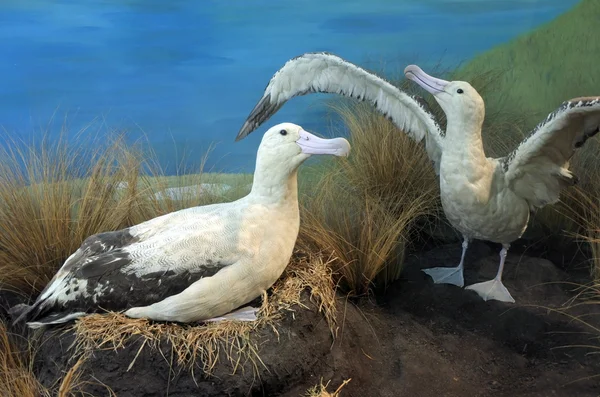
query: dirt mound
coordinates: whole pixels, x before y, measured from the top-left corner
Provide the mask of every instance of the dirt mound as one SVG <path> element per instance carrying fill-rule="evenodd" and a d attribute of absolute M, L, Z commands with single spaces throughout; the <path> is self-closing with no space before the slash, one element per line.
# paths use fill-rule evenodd
<path fill-rule="evenodd" d="M 128 343 L 122 350 L 98 350 L 83 365 L 84 378 L 95 378 L 97 383 L 87 385 L 83 390 L 95 396 L 107 395 L 107 389 L 102 383 L 111 388 L 117 396 L 280 396 L 298 396 L 322 379 L 332 379 L 332 384 L 338 384 L 351 377 L 356 386 L 355 390 L 369 390 L 370 379 L 373 375 L 370 365 L 371 361 L 361 341 L 366 337 L 374 337 L 372 329 L 365 323 L 359 310 L 351 305 L 346 306 L 343 336 L 332 346 L 333 339 L 327 322 L 314 305 L 305 299 L 306 308 L 297 307 L 294 312 L 288 312 L 277 326 L 277 333 L 268 327 L 251 336 L 260 348 L 259 354 L 264 366 L 259 362 L 255 373 L 252 361 L 241 362 L 234 375 L 232 366 L 223 352 L 211 376 L 205 376 L 197 366 L 193 377 L 186 369 L 170 369 L 173 358 L 169 344 L 163 344 L 161 351 L 146 348 L 142 349 L 139 341 Z M 69 361 L 69 348 L 75 339 L 73 331 L 51 335 L 43 344 L 37 355 L 36 371 L 40 381 L 48 387 L 74 364 Z M 376 354 L 382 354 L 380 347 L 375 347 Z"/>
<path fill-rule="evenodd" d="M 338 334 L 334 340 L 328 323 L 315 305 L 304 296 L 302 300 L 306 307 L 296 306 L 287 311 L 275 329 L 266 327 L 251 335 L 262 361 L 255 368 L 251 361 L 241 361 L 232 376 L 234 366 L 222 355 L 211 376 L 205 376 L 198 366 L 193 378 L 186 369 L 169 368 L 174 358 L 167 343 L 159 351 L 148 348 L 140 349 L 141 341 L 129 343 L 122 349 L 97 351 L 83 364 L 84 379 L 105 383 L 119 396 L 270 396 L 299 397 L 323 379 L 336 386 L 351 378 L 340 392 L 340 397 L 453 396 L 596 396 L 600 394 L 599 379 L 583 379 L 600 373 L 600 362 L 584 349 L 565 346 L 591 343 L 588 335 L 581 333 L 585 330 L 564 316 L 547 312 L 540 306 L 556 306 L 568 300 L 573 294 L 565 284 L 556 283 L 573 277 L 548 261 L 526 256 L 516 248 L 508 255 L 505 283 L 518 302 L 512 305 L 494 301 L 484 302 L 472 292 L 448 285 L 435 285 L 419 268 L 454 263 L 460 257 L 460 244 L 450 244 L 411 258 L 403 277 L 375 301 L 350 302 L 340 298 L 337 306 Z M 45 342 L 37 355 L 35 371 L 45 385 L 52 383 L 70 368 L 68 348 L 75 338 L 71 332 L 54 335 Z M 494 246 L 474 242 L 466 257 L 466 284 L 494 277 L 499 253 Z M 108 395 L 105 386 L 91 383 L 84 389 L 96 396 Z"/>

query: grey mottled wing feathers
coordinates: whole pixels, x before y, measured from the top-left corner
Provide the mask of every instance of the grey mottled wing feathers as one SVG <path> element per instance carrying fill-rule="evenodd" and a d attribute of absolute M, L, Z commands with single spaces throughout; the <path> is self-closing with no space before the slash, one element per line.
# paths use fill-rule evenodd
<path fill-rule="evenodd" d="M 597 134 L 600 126 L 600 97 L 588 97 L 586 98 L 575 98 L 564 102 L 533 129 L 515 150 L 502 159 L 502 165 L 505 172 L 521 164 L 525 161 L 542 153 L 546 147 L 559 146 L 555 149 L 560 151 L 560 157 L 555 157 L 556 161 L 568 161 L 576 149 L 580 148 L 587 140 Z"/>
<path fill-rule="evenodd" d="M 125 248 L 139 240 L 126 229 L 118 231 L 102 233 L 88 237 L 80 247 L 63 266 L 44 290 L 33 305 L 15 307 L 12 313 L 17 316 L 14 323 L 24 320 L 28 322 L 49 322 L 55 317 L 76 312 L 91 312 L 103 310 L 124 310 L 132 307 L 148 305 L 181 292 L 194 282 L 204 277 L 211 277 L 230 264 L 210 261 L 172 270 L 168 268 L 157 272 L 141 274 L 127 270 L 127 265 L 132 264 L 132 258 Z M 52 283 L 60 283 L 61 289 L 45 295 L 49 288 L 58 288 Z M 62 301 L 57 299 L 58 295 L 62 296 Z"/>
<path fill-rule="evenodd" d="M 499 161 L 504 172 L 507 185 L 519 195 L 527 200 L 532 208 L 537 208 L 558 201 L 561 188 L 576 183 L 578 178 L 568 170 L 569 161 L 577 149 L 584 145 L 587 140 L 597 134 L 600 129 L 600 97 L 583 97 L 569 100 L 564 102 L 544 120 L 538 124 L 513 152 Z"/>

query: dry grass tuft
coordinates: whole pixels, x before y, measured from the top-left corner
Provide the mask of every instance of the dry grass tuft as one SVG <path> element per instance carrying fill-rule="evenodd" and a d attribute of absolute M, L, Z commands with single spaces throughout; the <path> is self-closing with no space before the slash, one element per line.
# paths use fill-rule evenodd
<path fill-rule="evenodd" d="M 31 357 L 30 350 L 22 351 L 19 349 L 18 344 L 9 333 L 4 323 L 0 322 L 0 395 L 7 396 L 35 397 L 43 395 L 50 395 L 39 382 L 33 373 L 31 366 L 32 360 L 28 359 Z"/>
<path fill-rule="evenodd" d="M 600 284 L 600 156 L 600 140 L 595 137 L 588 141 L 586 145 L 576 153 L 571 162 L 570 168 L 580 180 L 577 185 L 564 190 L 561 195 L 561 199 L 559 203 L 553 206 L 554 216 L 554 230 L 561 230 L 565 241 L 584 243 L 584 249 L 589 256 L 589 269 L 592 283 Z"/>
<path fill-rule="evenodd" d="M 583 240 L 589 247 L 591 256 L 591 262 L 590 271 L 593 279 L 596 284 L 600 284 L 600 140 L 595 136 L 594 139 L 590 139 L 575 157 L 573 163 L 572 167 L 580 179 L 580 181 L 576 189 L 570 189 L 568 197 L 569 213 L 576 224 L 580 227 L 578 230 L 579 238 Z"/>
<path fill-rule="evenodd" d="M 600 336 L 599 313 L 597 309 L 600 305 L 600 282 L 594 281 L 586 285 L 574 284 L 574 290 L 577 293 L 565 303 L 559 307 L 543 307 L 546 311 L 560 314 L 566 317 L 572 322 L 581 326 L 583 329 L 582 334 L 588 335 L 587 342 L 575 345 L 561 346 L 557 348 L 578 348 L 586 350 L 590 354 L 600 354 Z M 600 374 L 594 376 L 600 378 Z"/>
<path fill-rule="evenodd" d="M 145 319 L 131 319 L 120 313 L 93 314 L 77 320 L 73 326 L 76 335 L 74 356 L 87 354 L 95 350 L 106 349 L 119 349 L 134 340 L 141 341 L 140 349 L 129 367 L 133 366 L 142 349 L 147 346 L 160 351 L 163 342 L 167 342 L 173 354 L 177 365 L 194 371 L 198 361 L 204 373 L 210 374 L 223 356 L 229 363 L 234 373 L 248 362 L 256 372 L 260 364 L 264 365 L 259 356 L 259 347 L 256 341 L 251 338 L 251 334 L 263 328 L 271 328 L 277 335 L 277 322 L 286 311 L 293 311 L 296 305 L 307 308 L 301 301 L 301 295 L 308 288 L 311 301 L 317 305 L 319 312 L 323 313 L 334 336 L 337 331 L 335 289 L 329 264 L 320 257 L 314 256 L 301 256 L 291 262 L 284 274 L 272 288 L 270 296 L 264 295 L 262 305 L 258 313 L 258 320 L 254 322 L 228 321 L 213 322 L 197 325 L 153 322 Z"/>
<path fill-rule="evenodd" d="M 404 262 L 404 253 L 415 227 L 415 221 L 421 217 L 436 214 L 439 192 L 437 178 L 425 150 L 367 104 L 350 101 L 337 101 L 332 106 L 348 129 L 352 147 L 352 155 L 347 159 L 336 159 L 311 194 L 304 197 L 298 246 L 306 252 L 322 252 L 335 258 L 332 263 L 335 272 L 341 276 L 342 285 L 353 294 L 359 295 L 367 293 L 372 286 L 384 286 L 398 278 Z"/>
<path fill-rule="evenodd" d="M 54 395 L 60 397 L 68 397 L 85 394 L 80 390 L 90 381 L 82 381 L 82 366 L 85 362 L 87 356 L 81 356 L 78 360 L 54 386 L 48 388 L 41 384 L 33 372 L 33 365 L 35 353 L 35 349 L 29 342 L 24 349 L 19 348 L 20 344 L 8 331 L 4 323 L 0 322 L 0 396 L 39 397 L 49 397 Z M 111 389 L 105 386 L 110 396 L 115 396 Z"/>
<path fill-rule="evenodd" d="M 66 373 L 59 387 L 58 392 L 58 397 L 67 397 L 72 395 L 71 391 L 77 386 L 75 385 L 80 385 L 81 379 L 81 368 L 84 363 L 86 359 L 85 356 L 81 356 L 76 362 Z"/>
<path fill-rule="evenodd" d="M 584 244 L 587 248 L 586 252 L 589 254 L 589 270 L 592 282 L 600 285 L 600 195 L 600 186 L 597 188 L 583 185 L 572 187 L 564 194 L 560 204 L 558 212 L 563 224 L 567 222 L 568 226 L 564 228 L 566 239 L 574 239 Z M 596 189 L 599 193 L 593 193 Z"/>
<path fill-rule="evenodd" d="M 56 393 L 57 397 L 73 397 L 77 395 L 85 396 L 83 395 L 90 395 L 83 391 L 86 385 L 91 384 L 98 384 L 104 387 L 109 397 L 116 397 L 116 395 L 112 389 L 107 385 L 101 382 L 96 381 L 82 380 L 83 370 L 83 366 L 87 360 L 87 355 L 81 355 L 75 363 L 64 375 Z"/>
<path fill-rule="evenodd" d="M 232 188 L 226 195 L 199 193 L 197 189 L 207 178 L 202 169 L 204 161 L 195 173 L 173 177 L 163 176 L 153 153 L 136 145 L 126 144 L 125 135 L 109 132 L 96 135 L 88 129 L 79 132 L 73 141 L 77 144 L 69 144 L 65 130 L 57 139 L 46 135 L 39 144 L 9 141 L 10 145 L 0 147 L 0 288 L 14 291 L 27 296 L 36 294 L 48 282 L 65 259 L 75 251 L 88 236 L 101 232 L 121 229 L 173 211 L 193 206 L 237 199 L 247 192 L 243 190 L 251 178 L 245 175 L 238 178 L 243 187 L 228 181 Z M 164 194 L 164 189 L 191 186 L 175 199 Z"/>
<path fill-rule="evenodd" d="M 125 147 L 121 135 L 105 144 L 81 138 L 77 146 L 67 144 L 63 135 L 55 140 L 45 139 L 38 145 L 26 145 L 15 142 L 8 148 L 0 147 L 0 265 L 2 269 L 0 277 L 0 288 L 14 290 L 27 295 L 39 290 L 47 283 L 61 264 L 82 242 L 87 236 L 102 231 L 119 229 L 128 224 L 130 211 L 135 199 L 135 189 L 129 189 L 117 199 L 114 194 L 113 186 L 122 181 L 127 181 L 134 187 L 142 164 L 138 153 Z"/>
<path fill-rule="evenodd" d="M 306 391 L 305 397 L 340 397 L 341 389 L 347 385 L 351 381 L 351 377 L 350 379 L 344 380 L 340 386 L 333 392 L 331 393 L 326 390 L 330 382 L 329 380 L 324 386 L 323 381 L 321 378 L 320 384 L 315 386 Z"/>

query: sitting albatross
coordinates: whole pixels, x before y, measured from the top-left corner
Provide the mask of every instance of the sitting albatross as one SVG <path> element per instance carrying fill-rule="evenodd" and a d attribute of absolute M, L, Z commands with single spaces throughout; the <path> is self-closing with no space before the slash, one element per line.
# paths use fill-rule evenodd
<path fill-rule="evenodd" d="M 297 179 L 297 168 L 313 154 L 348 155 L 350 150 L 349 142 L 342 138 L 326 139 L 320 138 L 291 123 L 283 123 L 270 128 L 264 135 L 258 150 L 251 193 L 237 201 L 189 208 L 167 214 L 125 229 L 92 235 L 69 257 L 32 305 L 17 305 L 10 310 L 16 322 L 25 320 L 30 328 L 65 322 L 99 310 L 123 310 L 128 317 L 181 322 L 210 320 L 228 313 L 258 297 L 280 277 L 291 257 L 299 230 L 299 213 Z M 255 319 L 254 308 L 252 312 L 238 311 L 231 318 Z"/>
<path fill-rule="evenodd" d="M 429 76 L 414 64 L 405 68 L 405 75 L 433 95 L 447 117 L 447 131 L 442 130 L 421 99 L 407 94 L 383 79 L 335 55 L 326 53 L 307 53 L 290 60 L 272 77 L 264 92 L 263 96 L 248 117 L 237 136 L 238 140 L 246 136 L 276 112 L 285 102 L 293 97 L 317 92 L 337 94 L 370 102 L 399 128 L 417 141 L 425 140 L 426 150 L 440 178 L 441 200 L 445 214 L 451 224 L 463 234 L 462 253 L 458 266 L 423 269 L 437 283 L 449 283 L 464 287 L 463 264 L 468 244 L 473 239 L 482 239 L 502 244 L 498 273 L 494 279 L 466 287 L 476 292 L 485 300 L 494 299 L 506 302 L 515 302 L 501 280 L 505 259 L 511 242 L 519 238 L 527 227 L 530 211 L 558 201 L 561 188 L 575 184 L 578 179 L 567 169 L 573 152 L 599 131 L 600 121 L 600 97 L 575 98 L 563 103 L 534 129 L 513 152 L 502 158 L 490 158 L 485 156 L 481 136 L 485 107 L 482 98 L 469 83 L 462 81 L 447 81 Z"/>

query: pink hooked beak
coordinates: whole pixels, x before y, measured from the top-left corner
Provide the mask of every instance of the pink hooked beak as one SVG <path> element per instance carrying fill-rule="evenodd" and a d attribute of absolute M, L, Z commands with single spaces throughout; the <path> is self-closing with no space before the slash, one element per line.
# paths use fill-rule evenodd
<path fill-rule="evenodd" d="M 296 143 L 300 146 L 302 153 L 309 154 L 326 154 L 338 156 L 348 156 L 351 148 L 349 142 L 343 138 L 338 138 L 326 139 L 318 137 L 302 129 L 299 134 L 300 136 Z"/>
<path fill-rule="evenodd" d="M 425 73 L 421 68 L 416 65 L 410 65 L 405 68 L 404 73 L 407 78 L 415 82 L 424 89 L 430 93 L 434 95 L 443 91 L 446 85 L 449 84 L 449 81 L 433 77 Z"/>

